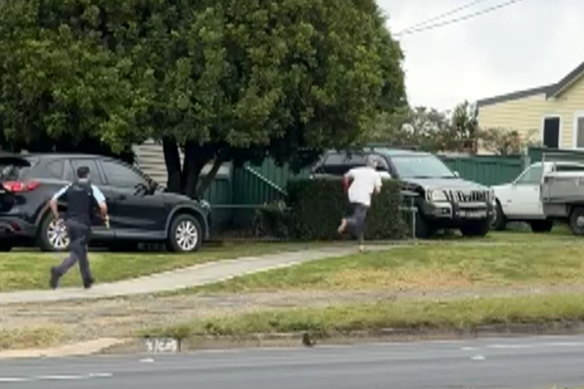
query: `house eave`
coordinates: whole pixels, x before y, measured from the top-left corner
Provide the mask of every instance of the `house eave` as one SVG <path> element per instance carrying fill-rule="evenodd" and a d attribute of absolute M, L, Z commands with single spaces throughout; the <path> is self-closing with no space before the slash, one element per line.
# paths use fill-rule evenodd
<path fill-rule="evenodd" d="M 584 76 L 584 62 L 566 76 L 558 83 L 531 89 L 519 91 L 477 101 L 477 109 L 486 106 L 524 98 L 534 96 L 541 94 L 544 94 L 546 99 L 550 99 L 558 97 L 572 86 Z"/>

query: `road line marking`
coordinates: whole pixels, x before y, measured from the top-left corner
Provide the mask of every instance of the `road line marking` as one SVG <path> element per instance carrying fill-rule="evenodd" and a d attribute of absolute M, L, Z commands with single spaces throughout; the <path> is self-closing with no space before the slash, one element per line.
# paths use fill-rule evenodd
<path fill-rule="evenodd" d="M 470 359 L 474 361 L 484 361 L 486 359 L 485 356 L 481 355 L 476 355 L 470 358 Z"/>
<path fill-rule="evenodd" d="M 0 383 L 6 383 L 25 382 L 29 382 L 30 380 L 31 379 L 12 377 L 0 377 Z"/>
<path fill-rule="evenodd" d="M 487 345 L 486 348 L 495 349 L 530 349 L 535 347 L 535 345 L 528 345 L 530 344 L 524 345 L 515 345 L 511 344 L 507 345 L 500 344 L 497 344 L 493 345 Z"/>
<path fill-rule="evenodd" d="M 112 378 L 113 376 L 113 374 L 109 373 L 90 373 L 89 376 L 91 378 Z"/>
<path fill-rule="evenodd" d="M 63 380 L 77 380 L 88 379 L 89 377 L 90 376 L 70 375 L 44 375 L 46 376 L 42 376 L 34 377 L 38 380 L 58 380 L 56 381 Z"/>
<path fill-rule="evenodd" d="M 29 377 L 0 377 L 0 383 L 23 383 L 45 381 L 62 381 L 83 380 L 100 379 L 113 377 L 113 374 L 109 373 L 91 373 L 86 375 L 48 375 Z"/>

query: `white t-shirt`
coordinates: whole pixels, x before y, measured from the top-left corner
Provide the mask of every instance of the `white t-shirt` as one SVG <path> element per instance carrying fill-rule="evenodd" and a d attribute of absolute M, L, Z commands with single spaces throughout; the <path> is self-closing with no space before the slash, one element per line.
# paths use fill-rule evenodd
<path fill-rule="evenodd" d="M 371 205 L 371 197 L 374 191 L 381 191 L 382 183 L 381 175 L 374 169 L 369 167 L 359 167 L 351 170 L 344 176 L 353 180 L 349 188 L 348 195 L 350 203 L 357 203 L 362 204 L 368 207 Z"/>

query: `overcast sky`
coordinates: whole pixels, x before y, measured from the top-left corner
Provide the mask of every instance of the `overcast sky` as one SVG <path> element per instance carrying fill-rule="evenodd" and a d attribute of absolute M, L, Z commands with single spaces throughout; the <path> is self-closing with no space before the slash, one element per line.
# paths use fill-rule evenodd
<path fill-rule="evenodd" d="M 423 105 L 443 109 L 449 109 L 466 99 L 473 101 L 478 99 L 557 82 L 584 61 L 584 0 L 524 0 L 510 6 L 470 20 L 425 32 L 399 37 L 405 57 L 406 82 L 410 103 L 415 106 Z M 376 0 L 389 18 L 388 25 L 391 31 L 395 33 L 416 24 L 471 2 L 471 0 Z M 460 16 L 502 3 L 509 0 L 485 0 L 473 8 L 460 12 Z"/>

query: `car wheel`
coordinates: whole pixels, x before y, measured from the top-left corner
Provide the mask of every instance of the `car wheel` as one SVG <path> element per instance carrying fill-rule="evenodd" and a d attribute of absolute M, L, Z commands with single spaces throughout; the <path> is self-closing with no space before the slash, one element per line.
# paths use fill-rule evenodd
<path fill-rule="evenodd" d="M 507 225 L 507 221 L 502 209 L 502 208 L 499 202 L 497 200 L 497 203 L 495 211 L 495 219 L 492 224 L 492 228 L 496 231 L 503 231 L 506 229 Z"/>
<path fill-rule="evenodd" d="M 574 235 L 579 236 L 584 236 L 584 207 L 577 207 L 572 210 L 569 222 L 570 228 Z"/>
<path fill-rule="evenodd" d="M 479 221 L 475 222 L 470 222 L 462 226 L 460 230 L 463 236 L 468 237 L 485 237 L 490 230 L 490 225 L 489 221 Z"/>
<path fill-rule="evenodd" d="M 530 223 L 531 228 L 532 232 L 537 233 L 546 233 L 550 232 L 553 228 L 553 221 L 546 220 L 542 220 L 540 221 L 534 221 Z"/>
<path fill-rule="evenodd" d="M 37 239 L 38 245 L 42 251 L 49 252 L 55 252 L 64 251 L 68 249 L 70 241 L 65 225 L 57 222 L 51 214 L 47 214 L 43 219 L 40 226 Z"/>
<path fill-rule="evenodd" d="M 427 239 L 433 236 L 436 230 L 423 216 L 418 208 L 415 219 L 415 237 L 419 239 Z"/>
<path fill-rule="evenodd" d="M 193 252 L 198 250 L 202 244 L 203 232 L 200 224 L 195 217 L 187 214 L 181 214 L 174 218 L 171 224 L 168 236 L 168 249 L 174 252 Z"/>
<path fill-rule="evenodd" d="M 9 252 L 12 250 L 13 246 L 10 242 L 2 241 L 4 242 L 0 242 L 0 252 Z"/>

